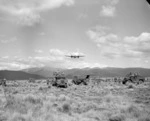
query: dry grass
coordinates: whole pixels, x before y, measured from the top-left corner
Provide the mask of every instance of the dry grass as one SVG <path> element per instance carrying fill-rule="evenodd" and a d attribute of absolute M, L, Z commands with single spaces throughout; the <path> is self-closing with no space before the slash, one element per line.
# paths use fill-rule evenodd
<path fill-rule="evenodd" d="M 0 121 L 150 121 L 150 108 L 149 103 L 143 103 L 145 100 L 150 102 L 150 94 L 149 96 L 150 91 L 146 85 L 140 86 L 136 86 L 130 89 L 127 87 L 120 84 L 116 85 L 115 83 L 109 82 L 102 82 L 98 85 L 78 86 L 73 85 L 66 89 L 62 89 L 51 87 L 53 88 L 47 88 L 45 83 L 43 81 L 39 83 L 29 83 L 25 81 L 20 81 L 16 82 L 19 87 L 9 87 L 18 93 L 11 93 L 11 96 L 7 96 L 7 100 L 3 99 L 6 98 L 1 90 L 0 109 Z M 140 103 L 136 103 L 135 100 L 141 101 Z"/>

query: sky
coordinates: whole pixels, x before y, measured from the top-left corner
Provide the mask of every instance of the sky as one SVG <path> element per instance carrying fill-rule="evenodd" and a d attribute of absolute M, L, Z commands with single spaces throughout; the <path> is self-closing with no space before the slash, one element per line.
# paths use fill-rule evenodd
<path fill-rule="evenodd" d="M 120 67 L 124 68 L 131 67 L 135 67 L 150 68 L 150 5 L 144 0 L 0 0 L 0 70 L 8 69 L 11 70 L 18 70 L 28 68 L 41 67 L 64 68 L 85 68 L 87 67 L 92 68 L 97 67 L 101 68 L 108 67 Z M 74 54 L 75 52 L 81 55 L 85 55 L 85 57 L 77 59 L 72 59 L 65 56 L 66 55 Z"/>

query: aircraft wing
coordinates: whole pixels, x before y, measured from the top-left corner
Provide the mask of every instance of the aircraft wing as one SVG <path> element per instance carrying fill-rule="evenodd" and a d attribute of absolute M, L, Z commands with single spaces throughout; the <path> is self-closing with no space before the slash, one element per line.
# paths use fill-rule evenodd
<path fill-rule="evenodd" d="M 67 57 L 71 57 L 73 56 L 65 55 Z"/>
<path fill-rule="evenodd" d="M 78 57 L 85 57 L 82 55 L 80 56 Z"/>

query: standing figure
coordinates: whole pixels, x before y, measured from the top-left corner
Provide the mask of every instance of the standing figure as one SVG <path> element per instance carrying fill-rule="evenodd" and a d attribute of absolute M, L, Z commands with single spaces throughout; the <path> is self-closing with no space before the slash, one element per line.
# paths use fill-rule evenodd
<path fill-rule="evenodd" d="M 48 88 L 52 87 L 51 86 L 51 82 L 52 83 L 49 77 L 46 81 Z"/>
<path fill-rule="evenodd" d="M 5 78 L 0 80 L 0 85 L 7 87 L 5 86 L 7 86 L 6 83 L 6 79 Z"/>

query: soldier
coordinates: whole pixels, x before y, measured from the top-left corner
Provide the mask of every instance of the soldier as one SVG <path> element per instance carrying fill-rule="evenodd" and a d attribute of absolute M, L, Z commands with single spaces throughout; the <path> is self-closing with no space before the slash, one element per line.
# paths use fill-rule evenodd
<path fill-rule="evenodd" d="M 6 79 L 4 78 L 5 79 L 1 79 L 1 85 L 3 86 L 7 86 L 6 83 Z"/>
<path fill-rule="evenodd" d="M 51 87 L 50 83 L 50 80 L 49 77 L 46 81 L 46 82 L 48 86 L 49 89 Z"/>

